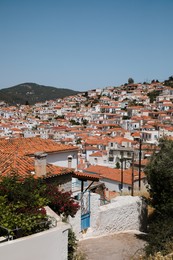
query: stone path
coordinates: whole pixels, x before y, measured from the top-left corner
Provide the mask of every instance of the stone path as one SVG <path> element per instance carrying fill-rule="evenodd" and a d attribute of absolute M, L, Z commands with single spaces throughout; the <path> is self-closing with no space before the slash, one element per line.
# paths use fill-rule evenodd
<path fill-rule="evenodd" d="M 144 241 L 137 238 L 136 237 L 133 233 L 118 233 L 120 234 L 115 234 L 107 236 L 100 237 L 87 239 L 79 241 L 78 243 L 79 247 L 79 250 L 85 254 L 87 260 L 122 260 L 139 259 L 139 255 L 142 254 L 142 247 L 143 249 L 145 243 Z"/>

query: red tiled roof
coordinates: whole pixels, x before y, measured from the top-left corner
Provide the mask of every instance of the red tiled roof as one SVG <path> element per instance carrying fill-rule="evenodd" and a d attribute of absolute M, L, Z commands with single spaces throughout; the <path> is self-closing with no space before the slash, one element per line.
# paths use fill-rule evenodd
<path fill-rule="evenodd" d="M 15 172 L 22 176 L 25 176 L 30 175 L 33 173 L 35 173 L 35 166 L 34 159 L 30 157 L 26 156 L 20 156 L 13 153 L 2 153 L 1 151 L 0 156 L 0 175 L 3 176 L 9 175 L 13 172 Z M 72 170 L 68 168 L 56 166 L 51 164 L 47 164 L 46 169 L 47 174 L 46 174 L 45 178 L 65 174 L 72 172 Z M 37 176 L 35 175 L 34 175 L 35 177 Z"/>
<path fill-rule="evenodd" d="M 98 151 L 98 152 L 93 153 L 88 156 L 92 157 L 102 157 L 103 153 L 102 155 L 102 152 Z"/>
<path fill-rule="evenodd" d="M 99 181 L 100 175 L 95 173 L 88 173 L 76 171 L 76 172 L 73 173 L 73 177 L 80 179 L 86 180 Z"/>
<path fill-rule="evenodd" d="M 64 151 L 73 150 L 78 150 L 78 147 L 70 145 L 59 144 L 49 139 L 42 139 L 38 137 L 33 137 L 35 138 L 24 138 L 4 139 L 0 139 L 0 150 L 4 153 L 11 153 L 13 150 L 13 153 L 16 153 L 20 155 L 31 155 L 39 151 L 42 151 L 48 153 L 60 152 Z"/>
<path fill-rule="evenodd" d="M 121 169 L 115 169 L 103 166 L 98 166 L 100 165 L 95 166 L 91 165 L 93 166 L 90 166 L 83 171 L 86 173 L 93 173 L 98 174 L 100 175 L 100 179 L 108 179 L 121 183 Z M 131 185 L 132 183 L 132 169 L 124 169 L 123 172 L 123 183 Z M 134 179 L 137 180 L 138 178 L 138 171 L 134 170 Z M 145 174 L 141 173 L 141 176 L 144 177 L 144 175 Z"/>

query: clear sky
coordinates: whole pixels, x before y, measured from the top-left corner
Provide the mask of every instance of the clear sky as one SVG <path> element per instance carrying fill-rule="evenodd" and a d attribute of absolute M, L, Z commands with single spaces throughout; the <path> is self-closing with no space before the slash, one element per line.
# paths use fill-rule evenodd
<path fill-rule="evenodd" d="M 97 88 L 103 88 L 107 86 L 117 86 L 126 83 L 131 76 L 137 82 L 149 81 L 153 79 L 164 80 L 173 74 L 173 0 L 0 0 L 0 88 L 4 88 L 25 82 L 32 82 L 40 84 L 76 90 L 87 90 Z"/>

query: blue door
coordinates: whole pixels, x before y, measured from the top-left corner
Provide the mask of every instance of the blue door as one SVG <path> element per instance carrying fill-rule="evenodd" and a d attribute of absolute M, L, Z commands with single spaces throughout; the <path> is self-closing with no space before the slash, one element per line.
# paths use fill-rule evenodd
<path fill-rule="evenodd" d="M 86 228 L 90 227 L 90 191 L 85 192 L 81 193 L 81 230 L 88 229 Z"/>

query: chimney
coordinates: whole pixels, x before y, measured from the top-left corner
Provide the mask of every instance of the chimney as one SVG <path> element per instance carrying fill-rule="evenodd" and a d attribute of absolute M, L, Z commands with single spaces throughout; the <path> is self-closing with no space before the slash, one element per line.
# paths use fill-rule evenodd
<path fill-rule="evenodd" d="M 68 157 L 68 168 L 72 168 L 72 156 L 70 154 Z"/>
<path fill-rule="evenodd" d="M 40 177 L 42 176 L 46 176 L 46 163 L 47 165 L 46 160 L 47 154 L 43 152 L 38 152 L 34 154 L 35 158 L 35 172 L 36 176 Z"/>

